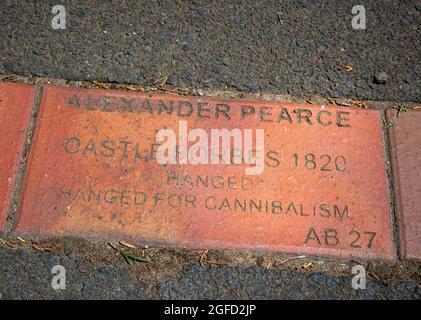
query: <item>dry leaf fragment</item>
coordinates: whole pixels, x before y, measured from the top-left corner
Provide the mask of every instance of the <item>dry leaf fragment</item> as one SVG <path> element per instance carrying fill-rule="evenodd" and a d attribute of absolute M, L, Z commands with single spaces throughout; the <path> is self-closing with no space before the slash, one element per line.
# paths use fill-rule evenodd
<path fill-rule="evenodd" d="M 301 268 L 307 271 L 311 270 L 315 268 L 315 265 L 311 262 L 306 262 L 308 263 L 303 263 L 305 264 L 301 266 Z"/>
<path fill-rule="evenodd" d="M 199 262 L 202 268 L 204 265 L 204 260 L 206 257 L 209 251 L 207 248 L 205 251 L 204 249 L 200 255 Z"/>
<path fill-rule="evenodd" d="M 101 87 L 105 89 L 109 89 L 111 86 L 111 85 L 103 83 L 93 80 L 92 83 L 96 85 L 97 86 Z"/>
<path fill-rule="evenodd" d="M 112 242 L 108 242 L 108 245 L 115 250 L 118 251 L 118 249 Z"/>
<path fill-rule="evenodd" d="M 124 246 L 128 248 L 134 249 L 137 247 L 129 243 L 122 241 L 119 242 L 119 243 Z"/>
<path fill-rule="evenodd" d="M 306 256 L 304 255 L 299 255 L 301 256 L 290 257 L 280 262 L 280 264 L 283 264 L 290 261 L 298 259 L 306 258 Z"/>
<path fill-rule="evenodd" d="M 34 243 L 33 244 L 32 246 L 35 250 L 40 251 L 44 251 L 49 252 L 53 251 L 53 249 L 48 247 L 42 247 Z"/>
<path fill-rule="evenodd" d="M 21 237 L 17 237 L 17 241 L 18 240 L 22 243 L 26 243 L 26 241 L 22 238 Z"/>
<path fill-rule="evenodd" d="M 1 238 L 0 237 L 0 242 L 4 245 L 5 245 L 13 249 L 15 249 L 15 247 L 9 242 Z"/>

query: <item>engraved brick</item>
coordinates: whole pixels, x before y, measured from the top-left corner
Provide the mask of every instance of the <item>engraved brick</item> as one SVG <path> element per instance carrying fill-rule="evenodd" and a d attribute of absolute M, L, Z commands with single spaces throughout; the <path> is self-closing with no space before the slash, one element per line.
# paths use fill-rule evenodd
<path fill-rule="evenodd" d="M 1 152 L 0 163 L 0 231 L 3 230 L 16 180 L 17 173 L 19 168 L 21 155 L 24 147 L 26 130 L 28 125 L 31 114 L 35 91 L 34 86 L 14 83 L 0 83 L 0 148 Z"/>
<path fill-rule="evenodd" d="M 421 112 L 412 111 L 410 112 L 401 112 L 397 118 L 397 110 L 390 110 L 387 115 L 394 125 L 389 129 L 390 135 L 391 147 L 397 215 L 399 221 L 400 239 L 400 245 L 403 256 L 408 258 L 421 260 L 421 135 L 420 131 L 421 117 Z"/>
<path fill-rule="evenodd" d="M 51 235 L 79 235 L 109 239 L 126 239 L 142 243 L 203 248 L 244 248 L 342 257 L 395 258 L 392 237 L 380 111 L 289 103 L 211 99 L 199 97 L 142 94 L 113 91 L 50 87 L 44 91 L 36 135 L 25 180 L 23 200 L 16 233 Z M 255 138 L 257 129 L 264 129 L 264 171 L 259 175 L 246 174 L 247 164 L 159 164 L 156 158 L 158 130 L 166 128 L 174 130 L 180 147 L 179 127 L 186 121 L 188 131 L 201 127 L 210 138 L 213 129 L 239 129 L 242 136 L 250 128 Z M 238 154 L 238 147 L 231 151 Z"/>

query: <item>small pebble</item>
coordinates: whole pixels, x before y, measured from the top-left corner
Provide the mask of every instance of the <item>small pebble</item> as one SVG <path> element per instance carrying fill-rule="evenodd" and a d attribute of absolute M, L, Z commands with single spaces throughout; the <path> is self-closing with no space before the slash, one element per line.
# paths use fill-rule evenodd
<path fill-rule="evenodd" d="M 388 77 L 387 73 L 383 72 L 377 72 L 373 77 L 373 82 L 377 84 L 381 84 L 383 85 L 387 83 Z"/>

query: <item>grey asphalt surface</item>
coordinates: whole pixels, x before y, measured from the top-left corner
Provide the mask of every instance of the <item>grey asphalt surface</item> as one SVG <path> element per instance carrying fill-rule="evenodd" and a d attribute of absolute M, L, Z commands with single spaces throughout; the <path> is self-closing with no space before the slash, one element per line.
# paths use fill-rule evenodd
<path fill-rule="evenodd" d="M 0 0 L 0 73 L 48 77 L 71 80 L 83 80 L 150 85 L 160 78 L 169 76 L 167 84 L 176 87 L 203 88 L 284 94 L 300 97 L 319 95 L 324 97 L 421 102 L 421 68 L 420 49 L 421 1 L 363 0 L 367 13 L 367 30 L 351 29 L 351 3 L 344 1 L 199 1 L 30 1 Z M 420 279 L 379 281 L 369 277 L 366 290 L 354 290 L 350 285 L 352 277 L 323 272 L 303 272 L 292 268 L 272 269 L 256 265 L 207 265 L 202 267 L 196 262 L 174 262 L 173 270 L 156 278 L 148 276 L 148 270 L 133 272 L 124 261 L 86 261 L 91 249 L 59 252 L 41 252 L 26 248 L 12 249 L 0 246 L 0 299 L 155 299 L 364 299 L 421 299 Z M 67 269 L 67 289 L 59 291 L 51 289 L 51 267 L 59 262 Z M 52 30 L 51 25 L 51 9 L 54 4 L 65 4 L 67 15 L 67 30 Z M 381 72 L 388 74 L 386 84 L 377 84 L 373 78 Z M 345 72 L 344 66 L 352 66 L 352 72 Z"/>
<path fill-rule="evenodd" d="M 147 84 L 164 76 L 169 76 L 168 84 L 179 87 L 207 88 L 270 92 L 300 97 L 315 94 L 330 97 L 420 102 L 421 75 L 420 50 L 421 1 L 364 0 L 367 22 L 366 30 L 353 30 L 351 26 L 353 2 L 335 0 L 323 1 L 290 0 L 284 1 L 249 1 L 245 0 L 227 1 L 176 0 L 114 1 L 33 1 L 1 0 L 0 5 L 0 23 L 3 35 L 0 44 L 0 63 L 7 72 L 76 80 L 95 80 L 109 82 Z M 67 16 L 66 30 L 53 30 L 51 26 L 53 4 L 65 4 Z M 373 80 L 381 71 L 387 74 L 387 84 L 378 84 Z M 353 67 L 353 72 L 343 71 L 346 65 Z"/>
<path fill-rule="evenodd" d="M 112 264 L 100 262 L 88 262 L 85 255 L 76 254 L 70 251 L 60 254 L 23 249 L 0 249 L 0 294 L 2 299 L 184 299 L 307 299 L 421 299 L 421 287 L 413 281 L 400 281 L 384 283 L 368 277 L 365 290 L 354 290 L 351 285 L 351 277 L 333 276 L 318 272 L 305 273 L 291 269 L 271 270 L 257 266 L 237 266 L 229 267 L 213 265 L 200 266 L 198 262 L 185 264 L 173 274 L 162 277 L 139 276 L 130 271 L 130 267 L 122 261 L 114 260 Z M 58 263 L 66 268 L 66 290 L 54 290 L 51 286 L 52 277 L 51 268 Z"/>

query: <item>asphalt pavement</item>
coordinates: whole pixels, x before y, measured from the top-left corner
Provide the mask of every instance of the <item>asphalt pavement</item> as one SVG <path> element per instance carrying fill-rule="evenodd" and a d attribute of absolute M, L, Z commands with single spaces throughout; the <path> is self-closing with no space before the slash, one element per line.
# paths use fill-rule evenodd
<path fill-rule="evenodd" d="M 30 1 L 2 0 L 0 4 L 0 23 L 3 35 L 0 44 L 0 63 L 5 72 L 75 80 L 94 80 L 106 82 L 149 84 L 168 76 L 167 84 L 178 87 L 224 89 L 255 92 L 261 91 L 304 97 L 316 94 L 325 97 L 420 102 L 420 46 L 421 1 L 364 0 L 363 4 L 366 12 L 366 30 L 352 29 L 352 2 L 335 0 L 323 1 L 290 0 L 284 1 L 200 1 L 165 0 L 125 1 Z M 66 12 L 66 30 L 56 30 L 51 27 L 52 7 L 57 4 L 64 4 Z"/>

